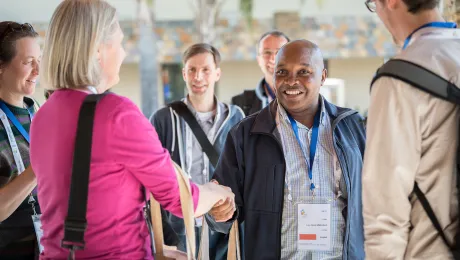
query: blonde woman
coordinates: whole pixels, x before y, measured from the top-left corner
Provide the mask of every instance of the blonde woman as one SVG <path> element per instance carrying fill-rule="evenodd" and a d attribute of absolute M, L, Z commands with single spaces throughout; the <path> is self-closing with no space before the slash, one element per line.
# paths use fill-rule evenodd
<path fill-rule="evenodd" d="M 85 97 L 92 93 L 102 93 L 109 89 L 119 81 L 119 70 L 125 55 L 122 45 L 123 34 L 118 23 L 115 9 L 103 0 L 65 0 L 58 6 L 53 15 L 48 29 L 42 63 L 42 80 L 46 87 L 55 90 L 48 100 L 35 116 L 31 131 L 31 162 L 37 177 L 38 187 L 38 197 L 41 203 L 43 236 L 41 240 L 44 250 L 41 255 L 41 259 L 64 259 L 69 251 L 61 247 L 63 236 L 63 226 L 67 211 L 69 195 L 74 144 L 79 110 Z M 147 119 L 133 103 L 126 98 L 110 93 L 101 100 L 97 107 L 94 123 L 87 211 L 87 220 L 88 224 L 85 235 L 85 250 L 76 251 L 76 259 L 152 259 L 149 233 L 142 215 L 142 209 L 144 202 L 143 186 L 152 193 L 157 201 L 167 210 L 178 216 L 182 216 L 177 179 L 168 152 L 162 148 L 156 132 Z M 196 216 L 202 215 L 221 199 L 234 196 L 227 188 L 211 183 L 199 186 L 191 183 Z"/>

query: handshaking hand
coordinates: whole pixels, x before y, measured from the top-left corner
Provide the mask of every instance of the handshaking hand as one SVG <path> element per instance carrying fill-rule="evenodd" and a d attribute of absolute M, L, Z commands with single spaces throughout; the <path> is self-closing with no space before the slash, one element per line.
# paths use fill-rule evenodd
<path fill-rule="evenodd" d="M 235 201 L 234 200 L 234 196 L 232 197 L 228 197 L 224 200 L 221 200 L 217 202 L 209 212 L 209 213 L 216 221 L 217 222 L 225 222 L 232 218 L 233 215 L 236 209 Z M 218 182 L 214 180 L 212 180 L 213 183 L 218 184 Z M 230 191 L 231 191 L 231 189 L 227 187 L 224 187 Z"/>

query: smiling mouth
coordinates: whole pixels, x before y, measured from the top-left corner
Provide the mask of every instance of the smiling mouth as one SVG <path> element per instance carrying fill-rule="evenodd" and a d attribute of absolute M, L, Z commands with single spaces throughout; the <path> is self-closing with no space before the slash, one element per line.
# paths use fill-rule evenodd
<path fill-rule="evenodd" d="M 299 90 L 286 90 L 285 89 L 284 94 L 292 96 L 299 95 L 303 93 Z"/>
<path fill-rule="evenodd" d="M 26 80 L 27 82 L 32 83 L 36 83 L 36 81 L 34 80 Z"/>

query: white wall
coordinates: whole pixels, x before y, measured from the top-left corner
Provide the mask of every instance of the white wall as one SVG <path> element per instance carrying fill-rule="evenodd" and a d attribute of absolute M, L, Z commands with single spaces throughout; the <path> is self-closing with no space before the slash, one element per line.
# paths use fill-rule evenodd
<path fill-rule="evenodd" d="M 329 77 L 334 78 L 339 78 L 345 80 L 346 106 L 357 110 L 362 113 L 369 107 L 369 85 L 378 67 L 382 65 L 384 59 L 378 58 L 364 58 L 362 59 L 337 59 L 329 61 Z M 233 96 L 241 93 L 246 89 L 254 89 L 262 76 L 260 69 L 255 61 L 246 61 L 244 62 L 225 62 L 221 63 L 222 75 L 217 91 L 217 95 L 220 101 L 229 103 Z M 111 91 L 129 98 L 140 107 L 141 98 L 140 77 L 137 64 L 123 64 L 120 71 L 120 82 Z M 43 90 L 39 85 L 34 96 L 41 104 L 44 101 Z M 162 95 L 160 90 L 159 95 Z"/>
<path fill-rule="evenodd" d="M 329 77 L 336 78 L 340 78 L 345 80 L 345 84 L 346 106 L 357 110 L 362 113 L 369 107 L 369 90 L 371 81 L 377 70 L 383 63 L 383 58 L 363 58 L 361 59 L 337 59 L 329 61 Z"/>
<path fill-rule="evenodd" d="M 222 62 L 221 65 L 222 74 L 217 91 L 218 97 L 220 101 L 228 103 L 230 102 L 233 96 L 242 93 L 246 89 L 254 89 L 263 75 L 258 66 L 256 61 L 236 61 L 232 62 Z"/>

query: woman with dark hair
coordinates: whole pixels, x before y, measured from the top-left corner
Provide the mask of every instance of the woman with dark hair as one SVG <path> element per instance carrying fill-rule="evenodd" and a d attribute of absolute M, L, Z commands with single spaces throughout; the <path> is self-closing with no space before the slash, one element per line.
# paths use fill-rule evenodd
<path fill-rule="evenodd" d="M 0 23 L 0 154 L 0 259 L 4 260 L 13 259 L 34 259 L 38 255 L 37 242 L 33 224 L 32 216 L 39 213 L 38 203 L 34 189 L 36 185 L 36 178 L 30 165 L 29 150 L 29 132 L 31 121 L 35 112 L 36 105 L 33 99 L 26 97 L 31 95 L 35 90 L 36 80 L 38 76 L 41 52 L 37 39 L 38 35 L 30 24 L 21 24 L 14 22 L 6 21 Z"/>

